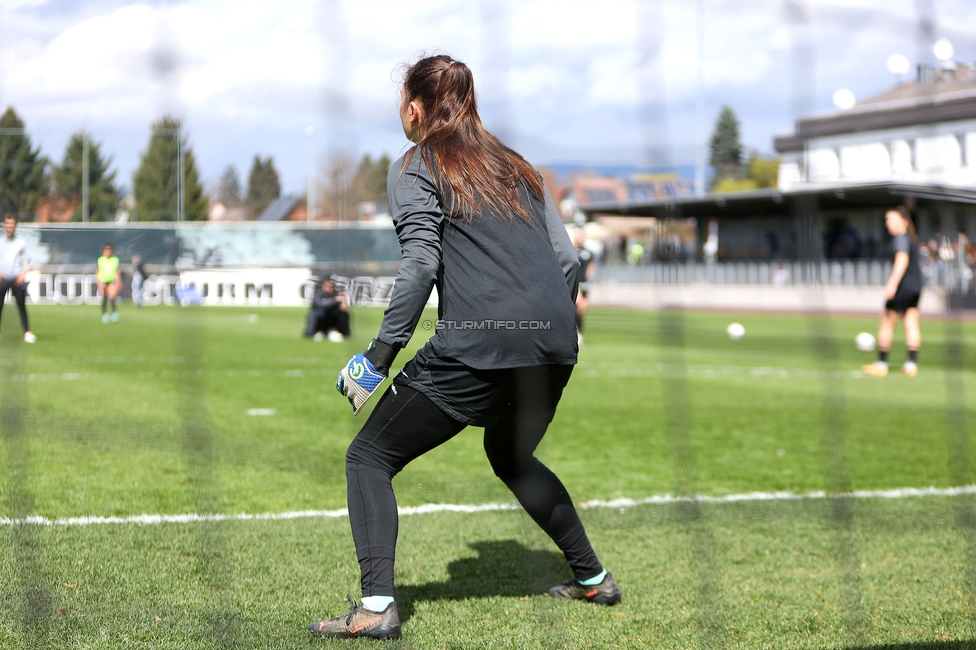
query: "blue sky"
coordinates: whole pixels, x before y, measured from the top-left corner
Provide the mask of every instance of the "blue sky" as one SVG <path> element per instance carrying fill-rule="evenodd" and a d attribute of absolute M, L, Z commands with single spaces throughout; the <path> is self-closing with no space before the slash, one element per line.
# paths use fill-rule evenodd
<path fill-rule="evenodd" d="M 484 121 L 535 164 L 694 163 L 721 105 L 730 104 L 740 117 L 745 145 L 771 154 L 773 136 L 792 129 L 798 89 L 808 93 L 807 109 L 830 110 L 833 91 L 844 86 L 863 99 L 898 82 L 886 69 L 887 56 L 901 52 L 913 62 L 934 62 L 929 41 L 918 39 L 918 8 L 930 6 L 934 37 L 947 37 L 955 47 L 957 61 L 976 61 L 976 3 L 966 0 L 443 0 L 400 2 L 385 0 L 217 0 L 141 3 L 102 0 L 0 0 L 0 106 L 13 105 L 46 155 L 59 162 L 70 134 L 86 126 L 113 159 L 121 183 L 128 186 L 148 138 L 149 123 L 167 111 L 183 117 L 205 182 L 211 186 L 229 163 L 245 178 L 254 154 L 273 157 L 286 192 L 304 192 L 310 155 L 319 170 L 332 150 L 397 156 L 406 144 L 397 121 L 397 66 L 424 51 L 447 52 L 473 68 Z M 794 84 L 793 42 L 805 32 L 811 40 L 812 63 L 808 75 Z M 786 18 L 789 1 L 806 12 L 808 29 L 798 32 Z M 704 101 L 704 126 L 695 118 L 701 78 Z M 699 49 L 699 5 L 703 7 L 703 40 Z"/>

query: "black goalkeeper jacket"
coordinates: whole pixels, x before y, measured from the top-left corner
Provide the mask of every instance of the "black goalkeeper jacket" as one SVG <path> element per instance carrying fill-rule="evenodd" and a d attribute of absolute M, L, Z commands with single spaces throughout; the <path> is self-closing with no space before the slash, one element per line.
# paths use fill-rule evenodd
<path fill-rule="evenodd" d="M 544 202 L 534 198 L 523 188 L 522 199 L 531 219 L 527 222 L 515 214 L 479 213 L 469 220 L 458 214 L 447 214 L 451 202 L 444 197 L 417 149 L 408 164 L 404 167 L 405 156 L 391 165 L 388 180 L 389 205 L 402 252 L 402 261 L 378 337 L 380 341 L 399 349 L 406 345 L 415 330 L 434 286 L 438 293 L 438 322 L 429 324 L 435 330 L 426 347 L 428 356 L 456 360 L 474 369 L 500 369 L 546 364 L 576 364 L 578 350 L 574 304 L 579 282 L 579 262 L 568 235 L 547 192 Z"/>

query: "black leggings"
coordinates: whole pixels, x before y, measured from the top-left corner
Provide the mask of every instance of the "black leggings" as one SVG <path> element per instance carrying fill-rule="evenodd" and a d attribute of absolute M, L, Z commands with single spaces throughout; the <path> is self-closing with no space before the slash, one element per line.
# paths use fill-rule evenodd
<path fill-rule="evenodd" d="M 388 389 L 347 451 L 346 461 L 348 510 L 362 575 L 362 596 L 393 596 L 395 548 L 398 529 L 397 505 L 392 487 L 392 478 L 412 460 L 449 440 L 467 426 L 448 416 L 421 392 L 402 384 L 395 384 Z M 555 409 L 572 366 L 539 366 L 509 371 L 509 399 L 499 406 L 496 420 L 484 430 L 484 448 L 495 474 L 509 487 L 525 510 L 553 540 L 563 553 L 578 581 L 597 576 L 603 569 L 587 537 L 568 492 L 556 476 L 533 455 L 555 413 Z"/>
<path fill-rule="evenodd" d="M 14 277 L 0 281 L 0 317 L 2 314 L 3 304 L 8 290 L 12 293 L 16 302 L 20 317 L 22 327 L 24 332 L 29 331 L 29 327 L 26 306 L 27 288 L 26 283 L 20 285 L 16 284 Z"/>

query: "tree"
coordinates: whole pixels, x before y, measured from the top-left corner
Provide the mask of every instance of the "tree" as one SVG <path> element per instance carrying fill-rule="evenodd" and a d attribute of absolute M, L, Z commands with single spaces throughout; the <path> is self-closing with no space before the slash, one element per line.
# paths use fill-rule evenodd
<path fill-rule="evenodd" d="M 357 203 L 367 201 L 379 204 L 388 202 L 386 183 L 388 172 L 391 162 L 389 156 L 385 154 L 381 155 L 375 162 L 371 159 L 370 155 L 366 153 L 361 160 L 354 174 L 352 181 L 352 190 L 353 196 Z"/>
<path fill-rule="evenodd" d="M 324 164 L 324 176 L 322 189 L 323 209 L 327 217 L 339 220 L 350 220 L 358 218 L 360 205 L 365 202 L 380 204 L 388 202 L 386 180 L 391 161 L 388 155 L 384 154 L 374 161 L 369 154 L 364 155 L 357 165 L 352 156 L 346 151 L 336 150 L 329 153 Z"/>
<path fill-rule="evenodd" d="M 255 155 L 249 175 L 247 195 L 245 203 L 245 209 L 248 219 L 257 219 L 272 201 L 280 197 L 280 184 L 278 174 L 274 167 L 271 156 L 262 161 L 259 156 Z"/>
<path fill-rule="evenodd" d="M 779 157 L 762 157 L 754 150 L 750 156 L 747 166 L 747 177 L 756 181 L 758 188 L 774 188 L 778 187 L 778 178 L 780 163 Z"/>
<path fill-rule="evenodd" d="M 228 165 L 225 169 L 220 179 L 217 190 L 217 199 L 228 208 L 238 207 L 242 204 L 243 192 L 236 168 L 232 165 Z"/>
<path fill-rule="evenodd" d="M 24 129 L 24 124 L 13 108 L 9 107 L 0 118 L 0 215 L 12 212 L 22 216 L 33 214 L 38 200 L 45 191 L 45 172 L 48 162 L 40 153 L 39 148 L 32 148 L 30 140 Z"/>
<path fill-rule="evenodd" d="M 732 109 L 728 106 L 722 106 L 710 143 L 710 163 L 714 170 L 712 181 L 713 187 L 727 179 L 737 180 L 742 178 L 742 155 L 743 151 L 739 131 L 740 123 Z"/>
<path fill-rule="evenodd" d="M 91 140 L 84 132 L 78 132 L 71 137 L 65 151 L 62 165 L 56 165 L 53 170 L 53 188 L 57 196 L 73 201 L 78 200 L 72 216 L 72 221 L 81 221 L 83 216 L 83 196 L 85 139 L 88 138 L 88 196 L 89 218 L 93 221 L 113 221 L 122 194 L 115 184 L 115 172 L 109 172 L 111 159 L 104 159 L 100 152 L 100 144 Z"/>
<path fill-rule="evenodd" d="M 356 166 L 352 157 L 348 152 L 340 150 L 333 150 L 327 156 L 324 164 L 323 175 L 322 208 L 327 218 L 343 221 L 351 219 L 356 215 L 356 204 L 352 189 Z"/>
<path fill-rule="evenodd" d="M 180 121 L 174 117 L 167 115 L 152 124 L 152 130 L 147 149 L 142 155 L 140 165 L 134 176 L 135 218 L 141 221 L 172 221 L 177 219 L 179 202 L 179 157 L 182 149 L 183 173 L 183 202 L 185 220 L 207 220 L 208 200 L 204 193 L 195 164 L 195 159 Z"/>
<path fill-rule="evenodd" d="M 745 191 L 759 189 L 776 188 L 778 184 L 779 159 L 774 157 L 768 158 L 761 156 L 754 150 L 750 155 L 746 168 L 745 178 L 726 178 L 719 181 L 712 187 L 714 192 L 728 192 Z"/>

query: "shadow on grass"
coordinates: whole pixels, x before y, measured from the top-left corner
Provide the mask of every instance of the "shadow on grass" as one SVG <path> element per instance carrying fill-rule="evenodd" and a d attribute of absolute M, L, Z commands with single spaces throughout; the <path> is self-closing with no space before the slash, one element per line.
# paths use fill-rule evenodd
<path fill-rule="evenodd" d="M 976 640 L 968 641 L 920 641 L 916 643 L 897 643 L 885 645 L 857 646 L 847 648 L 847 650 L 976 650 Z"/>
<path fill-rule="evenodd" d="M 449 579 L 442 582 L 400 586 L 396 587 L 396 596 L 401 623 L 407 620 L 413 615 L 415 603 L 419 601 L 460 600 L 471 598 L 536 596 L 547 592 L 549 588 L 573 578 L 561 553 L 528 549 L 515 540 L 477 542 L 469 545 L 479 556 L 455 561 L 448 565 Z"/>

